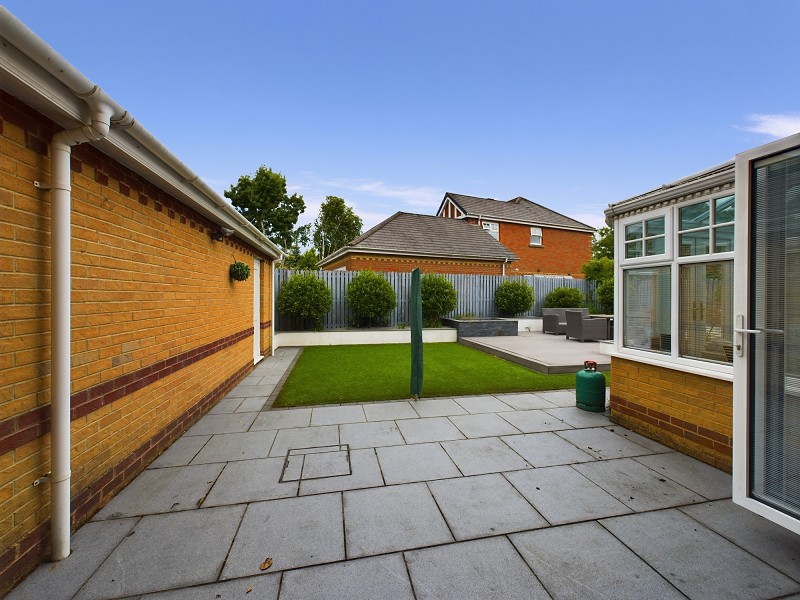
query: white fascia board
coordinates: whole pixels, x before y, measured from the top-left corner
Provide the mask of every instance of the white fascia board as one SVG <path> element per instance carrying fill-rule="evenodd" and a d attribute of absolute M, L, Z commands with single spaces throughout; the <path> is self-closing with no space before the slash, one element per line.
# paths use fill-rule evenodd
<path fill-rule="evenodd" d="M 483 221 L 492 221 L 517 224 L 551 229 L 555 229 L 589 233 L 593 233 L 596 229 L 587 227 L 575 227 L 556 225 L 542 222 L 530 221 L 526 221 L 497 216 L 483 213 L 479 214 L 473 213 L 466 213 L 463 218 L 474 218 Z"/>

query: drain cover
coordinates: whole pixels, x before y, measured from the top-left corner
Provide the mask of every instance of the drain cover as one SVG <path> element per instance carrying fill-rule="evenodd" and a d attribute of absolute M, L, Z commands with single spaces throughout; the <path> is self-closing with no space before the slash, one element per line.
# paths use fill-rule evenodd
<path fill-rule="evenodd" d="M 351 475 L 350 453 L 348 444 L 307 448 L 290 449 L 287 454 L 280 482 L 285 482 Z"/>

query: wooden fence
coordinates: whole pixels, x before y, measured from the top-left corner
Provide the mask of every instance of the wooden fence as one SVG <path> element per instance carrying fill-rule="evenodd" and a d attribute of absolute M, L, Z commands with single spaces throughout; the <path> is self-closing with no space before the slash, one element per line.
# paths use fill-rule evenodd
<path fill-rule="evenodd" d="M 586 297 L 589 304 L 596 304 L 594 282 L 568 277 L 526 275 L 520 276 L 446 274 L 443 276 L 452 283 L 457 292 L 458 302 L 456 309 L 447 315 L 451 317 L 462 315 L 485 317 L 499 316 L 494 300 L 495 291 L 502 282 L 509 280 L 522 280 L 534 289 L 535 301 L 531 310 L 518 316 L 523 317 L 540 316 L 544 298 L 552 290 L 559 287 L 573 287 L 579 289 Z M 324 318 L 323 329 L 335 329 L 349 327 L 353 321 L 346 299 L 347 285 L 359 273 L 356 271 L 311 271 L 331 288 L 334 305 Z M 410 272 L 387 272 L 379 274 L 387 279 L 395 291 L 397 299 L 397 307 L 390 316 L 388 325 L 393 327 L 409 322 L 408 300 L 411 276 Z M 293 275 L 302 271 L 278 269 L 275 273 L 275 300 L 274 323 L 276 332 L 308 329 L 311 324 L 277 313 L 277 298 L 283 284 Z"/>

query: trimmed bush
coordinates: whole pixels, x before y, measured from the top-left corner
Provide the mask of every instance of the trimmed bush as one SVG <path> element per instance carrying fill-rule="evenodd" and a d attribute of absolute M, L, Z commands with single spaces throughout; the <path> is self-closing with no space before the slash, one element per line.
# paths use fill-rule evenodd
<path fill-rule="evenodd" d="M 353 313 L 356 326 L 368 326 L 385 324 L 388 320 L 391 313 L 396 306 L 396 294 L 390 283 L 383 277 L 370 270 L 366 270 L 358 273 L 347 286 L 347 302 Z"/>
<path fill-rule="evenodd" d="M 516 281 L 510 280 L 502 283 L 497 288 L 494 299 L 496 305 L 501 314 L 512 316 L 530 310 L 534 302 L 534 290 L 523 281 Z"/>
<path fill-rule="evenodd" d="M 596 291 L 596 297 L 601 309 L 605 313 L 613 313 L 614 301 L 614 281 L 613 277 L 608 279 L 605 279 L 598 284 Z"/>
<path fill-rule="evenodd" d="M 326 284 L 313 273 L 305 273 L 294 275 L 283 284 L 277 298 L 277 306 L 279 313 L 297 318 L 313 320 L 315 330 L 321 330 L 324 316 L 332 308 L 332 293 Z"/>
<path fill-rule="evenodd" d="M 441 318 L 457 308 L 457 293 L 451 282 L 441 275 L 427 274 L 421 277 L 422 313 L 424 325 L 430 327 L 437 327 L 441 325 Z"/>
<path fill-rule="evenodd" d="M 568 287 L 560 287 L 554 289 L 545 296 L 544 303 L 544 308 L 577 308 L 585 306 L 585 297 L 583 293 L 576 288 Z"/>

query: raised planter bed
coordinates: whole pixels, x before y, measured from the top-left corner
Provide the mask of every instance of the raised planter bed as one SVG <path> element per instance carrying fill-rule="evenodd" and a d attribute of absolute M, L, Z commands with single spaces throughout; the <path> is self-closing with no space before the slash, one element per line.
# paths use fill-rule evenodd
<path fill-rule="evenodd" d="M 441 323 L 447 327 L 455 328 L 457 332 L 457 338 L 468 337 L 518 336 L 518 325 L 517 320 L 511 319 L 496 319 L 492 318 L 482 319 L 462 319 L 444 318 Z"/>

